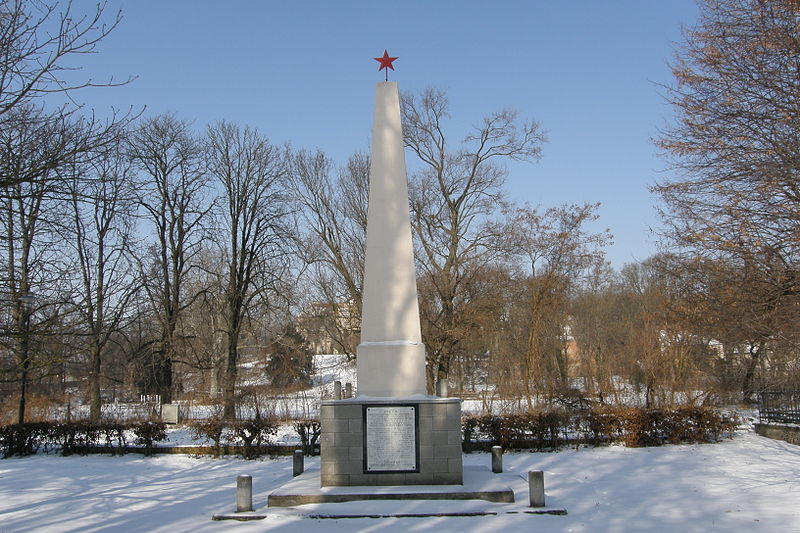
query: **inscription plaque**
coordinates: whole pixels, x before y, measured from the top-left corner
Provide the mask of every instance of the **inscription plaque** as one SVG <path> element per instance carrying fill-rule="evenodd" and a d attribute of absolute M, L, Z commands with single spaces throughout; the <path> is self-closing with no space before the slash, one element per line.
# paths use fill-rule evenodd
<path fill-rule="evenodd" d="M 371 406 L 365 407 L 364 421 L 365 426 L 364 437 L 364 471 L 368 473 L 389 472 L 418 472 L 418 439 L 416 406 L 397 406 Z"/>

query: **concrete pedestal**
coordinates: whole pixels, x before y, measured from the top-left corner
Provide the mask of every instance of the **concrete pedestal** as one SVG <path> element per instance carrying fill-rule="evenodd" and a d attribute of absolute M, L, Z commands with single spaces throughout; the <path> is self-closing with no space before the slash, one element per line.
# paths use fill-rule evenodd
<path fill-rule="evenodd" d="M 463 480 L 461 437 L 461 400 L 457 398 L 441 398 L 421 395 L 413 397 L 374 398 L 361 396 L 352 399 L 323 401 L 320 412 L 321 434 L 320 442 L 321 456 L 321 486 L 427 485 L 461 484 Z M 416 444 L 413 452 L 416 456 L 414 467 L 395 472 L 383 470 L 378 472 L 371 471 L 364 454 L 373 453 L 368 450 L 367 425 L 367 408 L 398 407 L 414 412 Z M 386 438 L 393 438 L 390 432 Z"/>

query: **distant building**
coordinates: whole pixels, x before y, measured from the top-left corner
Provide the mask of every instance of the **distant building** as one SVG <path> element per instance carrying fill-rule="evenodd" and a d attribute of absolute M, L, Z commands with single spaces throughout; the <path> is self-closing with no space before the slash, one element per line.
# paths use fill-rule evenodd
<path fill-rule="evenodd" d="M 353 353 L 358 342 L 360 330 L 360 317 L 353 300 L 337 303 L 323 302 L 312 302 L 297 318 L 297 328 L 308 343 L 313 354 L 338 354 L 346 352 Z"/>

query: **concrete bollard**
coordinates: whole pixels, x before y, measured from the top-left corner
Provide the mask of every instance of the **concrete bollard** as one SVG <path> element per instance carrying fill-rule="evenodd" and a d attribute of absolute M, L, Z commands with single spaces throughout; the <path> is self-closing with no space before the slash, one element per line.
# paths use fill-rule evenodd
<path fill-rule="evenodd" d="M 236 512 L 248 512 L 253 510 L 252 503 L 252 477 L 248 475 L 238 475 L 237 480 L 236 507 Z"/>
<path fill-rule="evenodd" d="M 501 446 L 493 446 L 491 449 L 491 455 L 492 473 L 503 473 L 503 459 L 502 461 L 503 450 Z"/>
<path fill-rule="evenodd" d="M 436 390 L 437 396 L 444 398 L 448 396 L 448 385 L 447 380 L 439 380 L 436 385 Z"/>
<path fill-rule="evenodd" d="M 297 477 L 304 472 L 304 452 L 298 449 L 294 451 L 293 456 L 293 477 Z"/>
<path fill-rule="evenodd" d="M 544 480 L 543 471 L 528 471 L 529 493 L 529 501 L 531 507 L 544 507 L 545 503 Z"/>
<path fill-rule="evenodd" d="M 346 383 L 345 386 L 344 398 L 352 398 L 352 384 L 350 383 Z"/>
<path fill-rule="evenodd" d="M 337 400 L 341 400 L 342 398 L 342 385 L 341 381 L 335 381 L 334 384 L 334 399 Z"/>

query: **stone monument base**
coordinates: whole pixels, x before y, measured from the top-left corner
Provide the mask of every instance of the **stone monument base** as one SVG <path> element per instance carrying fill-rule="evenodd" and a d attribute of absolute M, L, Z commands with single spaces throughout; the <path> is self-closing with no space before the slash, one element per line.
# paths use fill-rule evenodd
<path fill-rule="evenodd" d="M 323 401 L 320 410 L 321 437 L 320 442 L 321 457 L 320 468 L 321 486 L 438 485 L 460 485 L 463 481 L 461 434 L 461 400 L 457 398 L 442 398 L 430 396 L 421 396 L 382 398 L 360 396 L 356 398 Z"/>
<path fill-rule="evenodd" d="M 367 486 L 359 488 L 353 487 L 319 487 L 320 471 L 313 467 L 270 493 L 268 497 L 268 507 L 291 507 L 308 504 L 341 503 L 357 501 L 367 501 L 382 500 L 387 504 L 391 501 L 410 500 L 451 501 L 478 500 L 494 503 L 515 503 L 515 495 L 508 482 L 508 476 L 495 475 L 486 467 L 466 466 L 463 475 L 463 484 L 454 486 L 450 485 L 433 485 Z M 433 515 L 449 512 L 459 513 L 459 507 L 444 503 L 441 507 L 427 510 Z M 386 505 L 387 511 L 393 507 Z"/>

